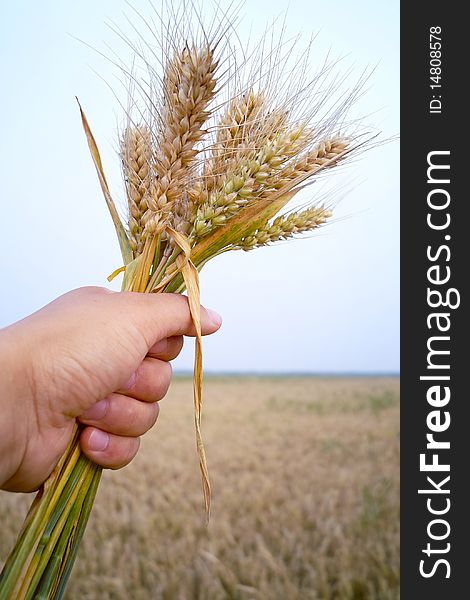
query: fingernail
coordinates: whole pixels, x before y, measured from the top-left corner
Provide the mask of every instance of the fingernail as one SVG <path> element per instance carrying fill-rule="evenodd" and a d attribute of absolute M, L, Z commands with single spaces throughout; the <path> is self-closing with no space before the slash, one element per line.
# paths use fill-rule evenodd
<path fill-rule="evenodd" d="M 98 420 L 103 418 L 106 414 L 108 410 L 109 403 L 107 399 L 102 399 L 93 405 L 83 413 L 82 418 L 89 420 Z"/>
<path fill-rule="evenodd" d="M 206 309 L 209 318 L 213 325 L 217 326 L 217 327 L 221 325 L 222 321 L 222 317 L 215 311 L 210 309 Z"/>
<path fill-rule="evenodd" d="M 108 447 L 109 443 L 109 437 L 108 433 L 98 429 L 93 429 L 90 435 L 88 443 L 90 450 L 99 452 L 104 450 Z"/>

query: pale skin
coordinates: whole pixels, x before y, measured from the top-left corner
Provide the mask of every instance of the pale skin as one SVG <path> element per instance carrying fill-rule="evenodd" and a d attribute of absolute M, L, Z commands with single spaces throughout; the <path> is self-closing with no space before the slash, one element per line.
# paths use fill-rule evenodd
<path fill-rule="evenodd" d="M 186 297 L 173 294 L 158 294 L 116 293 L 99 287 L 86 287 L 67 293 L 30 316 L 0 331 L 0 488 L 11 491 L 34 491 L 44 482 L 67 447 L 77 420 L 84 426 L 80 439 L 81 450 L 94 462 L 106 468 L 117 469 L 127 465 L 135 456 L 139 447 L 139 438 L 155 424 L 159 410 L 158 402 L 166 395 L 171 379 L 171 362 L 179 353 L 183 345 L 183 336 L 195 334 Z M 218 314 L 201 307 L 201 323 L 203 336 L 213 333 L 220 328 L 221 319 Z"/>

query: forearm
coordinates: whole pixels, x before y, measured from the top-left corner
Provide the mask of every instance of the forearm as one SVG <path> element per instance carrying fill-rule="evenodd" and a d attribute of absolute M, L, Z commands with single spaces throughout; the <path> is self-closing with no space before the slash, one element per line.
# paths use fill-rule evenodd
<path fill-rule="evenodd" d="M 27 441 L 27 432 L 29 417 L 29 407 L 30 401 L 28 397 L 30 388 L 26 356 L 21 341 L 21 335 L 13 326 L 0 330 L 0 488 L 12 477 L 21 462 Z"/>

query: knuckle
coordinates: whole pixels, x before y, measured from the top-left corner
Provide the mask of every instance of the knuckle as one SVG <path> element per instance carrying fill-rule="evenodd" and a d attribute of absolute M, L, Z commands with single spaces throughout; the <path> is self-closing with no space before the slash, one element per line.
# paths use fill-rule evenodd
<path fill-rule="evenodd" d="M 126 427 L 130 430 L 134 430 L 139 423 L 138 401 L 129 399 L 129 400 L 124 401 L 121 410 L 121 417 Z"/>

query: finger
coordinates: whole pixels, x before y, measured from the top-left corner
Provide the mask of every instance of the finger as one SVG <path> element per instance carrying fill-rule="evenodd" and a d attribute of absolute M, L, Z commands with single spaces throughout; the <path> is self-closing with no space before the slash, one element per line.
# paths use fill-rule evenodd
<path fill-rule="evenodd" d="M 154 402 L 162 399 L 167 393 L 171 380 L 172 368 L 169 362 L 149 357 L 145 357 L 135 372 L 124 386 L 116 392 L 147 402 Z"/>
<path fill-rule="evenodd" d="M 179 354 L 183 346 L 183 336 L 174 336 L 169 338 L 165 338 L 159 341 L 150 348 L 147 355 L 153 358 L 157 358 L 161 360 L 168 361 L 175 359 Z"/>
<path fill-rule="evenodd" d="M 121 468 L 128 464 L 136 455 L 140 445 L 140 439 L 137 437 L 126 437 L 110 434 L 94 427 L 86 427 L 80 437 L 80 443 L 83 453 L 91 460 L 104 468 L 117 469 Z"/>
<path fill-rule="evenodd" d="M 135 292 L 120 292 L 111 296 L 113 302 L 120 303 L 119 312 L 123 311 L 127 314 L 131 314 L 142 333 L 149 341 L 149 347 L 155 344 L 158 340 L 175 336 L 184 335 L 195 336 L 195 331 L 189 308 L 187 297 L 180 294 L 167 293 L 163 294 L 143 294 Z M 219 329 L 221 324 L 221 317 L 215 312 L 201 306 L 201 328 L 203 336 L 213 333 Z"/>
<path fill-rule="evenodd" d="M 111 394 L 110 396 L 96 403 L 82 415 L 79 418 L 80 422 L 90 426 L 94 426 L 103 431 L 117 435 L 135 437 L 140 436 L 147 432 L 155 423 L 157 419 L 159 411 L 159 406 L 157 402 L 152 403 L 139 401 L 140 400 L 119 394 Z"/>

